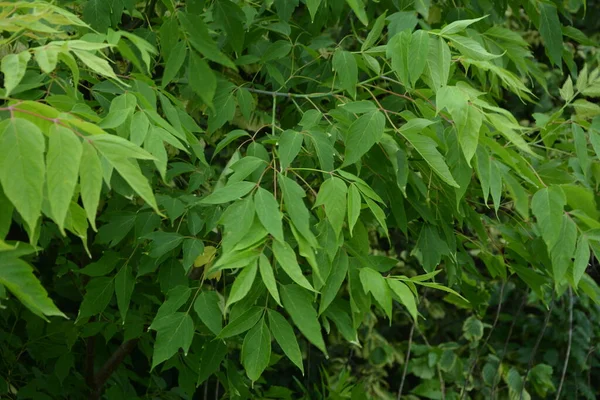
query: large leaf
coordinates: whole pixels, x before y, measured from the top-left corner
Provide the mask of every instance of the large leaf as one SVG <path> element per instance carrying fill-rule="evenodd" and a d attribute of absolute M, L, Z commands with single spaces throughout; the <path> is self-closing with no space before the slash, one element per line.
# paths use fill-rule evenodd
<path fill-rule="evenodd" d="M 333 70 L 337 73 L 340 82 L 340 86 L 347 91 L 352 98 L 356 98 L 356 90 L 358 79 L 358 68 L 353 54 L 347 51 L 342 50 L 338 48 L 334 53 L 332 61 Z"/>
<path fill-rule="evenodd" d="M 287 275 L 295 282 L 306 289 L 314 290 L 309 281 L 305 278 L 301 269 L 297 261 L 296 254 L 289 244 L 285 242 L 273 241 L 273 252 L 278 262 Z"/>
<path fill-rule="evenodd" d="M 184 354 L 187 354 L 192 342 L 194 334 L 194 327 L 192 317 L 187 313 L 177 312 L 162 319 L 160 323 L 153 326 L 153 329 L 157 331 L 156 340 L 153 353 L 151 370 L 159 364 L 171 358 L 180 348 L 184 350 Z"/>
<path fill-rule="evenodd" d="M 10 95 L 14 88 L 18 85 L 25 75 L 28 63 L 31 57 L 30 51 L 24 51 L 17 54 L 5 54 L 2 58 L 0 69 L 4 75 L 4 86 L 6 90 L 6 96 Z"/>
<path fill-rule="evenodd" d="M 45 165 L 44 160 L 45 140 L 39 128 L 29 121 L 19 118 L 11 118 L 0 123 L 0 179 L 5 195 L 12 203 L 27 224 L 30 232 L 34 231 L 37 220 L 40 216 L 42 203 L 43 189 L 45 178 Z"/>
<path fill-rule="evenodd" d="M 279 205 L 272 193 L 262 188 L 258 188 L 254 196 L 254 203 L 257 216 L 267 231 L 278 241 L 284 242 L 283 234 L 282 215 L 279 209 Z"/>
<path fill-rule="evenodd" d="M 290 315 L 294 323 L 309 341 L 326 354 L 327 353 L 321 332 L 321 327 L 318 320 L 316 311 L 313 307 L 311 293 L 297 285 L 287 285 L 281 287 L 281 296 L 285 309 Z"/>
<path fill-rule="evenodd" d="M 243 342 L 241 356 L 241 360 L 248 376 L 252 382 L 256 381 L 269 364 L 271 353 L 271 338 L 269 330 L 263 316 L 260 322 L 255 325 L 246 335 Z"/>
<path fill-rule="evenodd" d="M 556 6 L 553 3 L 539 2 L 537 4 L 539 8 L 540 15 L 539 20 L 540 21 L 539 30 L 545 45 L 546 51 L 551 62 L 555 65 L 559 67 L 562 65 L 562 57 L 563 49 L 561 25 L 559 20 Z"/>
<path fill-rule="evenodd" d="M 374 111 L 363 115 L 356 120 L 350 127 L 345 141 L 346 149 L 344 160 L 344 165 L 349 165 L 355 163 L 375 144 L 380 140 L 383 134 L 385 126 L 385 116 L 379 111 Z"/>
<path fill-rule="evenodd" d="M 329 178 L 321 186 L 314 206 L 324 206 L 326 215 L 334 230 L 337 236 L 340 234 L 346 215 L 346 208 L 347 202 L 346 197 L 347 191 L 347 187 L 343 180 L 336 177 Z"/>
<path fill-rule="evenodd" d="M 292 327 L 286 319 L 280 314 L 273 310 L 269 309 L 268 311 L 269 325 L 271 333 L 287 357 L 304 373 L 302 357 L 295 334 Z"/>

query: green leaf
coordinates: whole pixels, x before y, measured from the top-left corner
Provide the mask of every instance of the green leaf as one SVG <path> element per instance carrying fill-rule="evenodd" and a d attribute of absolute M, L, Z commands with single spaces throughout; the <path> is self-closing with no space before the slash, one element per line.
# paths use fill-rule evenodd
<path fill-rule="evenodd" d="M 531 206 L 532 211 L 535 217 L 542 236 L 550 250 L 560 239 L 560 233 L 562 224 L 564 207 L 566 204 L 566 198 L 562 189 L 558 186 L 552 186 L 541 189 L 535 193 L 532 199 Z"/>
<path fill-rule="evenodd" d="M 487 15 L 482 17 L 474 19 L 461 20 L 455 21 L 447 25 L 440 30 L 440 35 L 447 35 L 457 33 L 465 30 L 469 26 L 487 17 Z"/>
<path fill-rule="evenodd" d="M 202 322 L 207 326 L 210 331 L 217 336 L 222 329 L 222 313 L 219 305 L 220 301 L 219 296 L 216 291 L 202 291 L 197 297 L 194 303 L 194 309 Z"/>
<path fill-rule="evenodd" d="M 269 325 L 271 333 L 285 354 L 301 371 L 304 374 L 302 355 L 294 332 L 292 327 L 284 317 L 276 311 L 269 309 L 268 312 Z"/>
<path fill-rule="evenodd" d="M 114 79 L 117 81 L 122 82 L 117 77 L 115 73 L 110 65 L 106 60 L 99 57 L 90 52 L 82 50 L 73 50 L 73 53 L 88 67 L 93 71 L 100 75 Z"/>
<path fill-rule="evenodd" d="M 241 300 L 246 296 L 252 287 L 252 285 L 256 276 L 257 268 L 257 262 L 254 262 L 247 266 L 244 267 L 232 285 L 230 294 L 226 304 L 226 310 L 232 304 Z"/>
<path fill-rule="evenodd" d="M 388 58 L 391 58 L 393 71 L 394 71 L 403 85 L 410 88 L 409 65 L 413 62 L 411 53 L 410 55 L 412 36 L 409 30 L 404 30 L 390 39 L 387 48 L 387 54 Z"/>
<path fill-rule="evenodd" d="M 425 160 L 435 173 L 445 182 L 451 186 L 458 188 L 459 186 L 451 174 L 448 167 L 445 162 L 443 156 L 438 152 L 436 143 L 432 139 L 427 136 L 421 135 L 416 132 L 421 130 L 425 126 L 429 125 L 433 122 L 431 121 L 420 119 L 412 119 L 398 130 L 405 138 Z"/>
<path fill-rule="evenodd" d="M 253 382 L 259 379 L 263 372 L 269 364 L 271 353 L 271 336 L 264 317 L 246 334 L 243 342 L 241 354 L 241 361 L 246 371 L 248 378 Z"/>
<path fill-rule="evenodd" d="M 126 121 L 133 113 L 137 104 L 137 99 L 132 93 L 126 93 L 116 97 L 111 102 L 109 112 L 103 120 L 97 125 L 103 129 L 107 129 L 116 128 L 124 124 Z M 128 144 L 124 144 L 118 136 L 116 141 L 121 143 L 122 146 L 128 146 Z M 102 134 L 101 141 L 105 139 Z M 109 140 L 114 138 L 109 136 Z"/>
<path fill-rule="evenodd" d="M 409 52 L 413 57 L 408 66 L 410 79 L 413 86 L 414 86 L 423 73 L 427 64 L 427 61 L 429 49 L 429 34 L 424 30 L 418 30 L 413 32 L 410 44 Z"/>
<path fill-rule="evenodd" d="M 251 229 L 255 218 L 255 210 L 254 201 L 250 195 L 242 200 L 234 203 L 229 206 L 223 214 L 222 221 L 224 227 L 223 234 L 224 236 L 222 245 L 225 252 L 230 250 L 243 239 L 245 238 Z"/>
<path fill-rule="evenodd" d="M 469 341 L 478 341 L 482 339 L 483 335 L 484 328 L 482 322 L 474 316 L 470 316 L 472 317 L 467 318 L 463 324 L 463 336 Z"/>
<path fill-rule="evenodd" d="M 18 85 L 25 75 L 28 63 L 31 57 L 30 51 L 24 51 L 17 54 L 5 54 L 2 58 L 0 69 L 4 75 L 4 86 L 6 90 L 5 95 L 8 97 L 13 90 Z"/>
<path fill-rule="evenodd" d="M 185 41 L 179 41 L 171 51 L 165 65 L 165 68 L 162 77 L 161 84 L 162 82 L 162 87 L 166 87 L 177 75 L 184 63 L 187 53 L 187 47 Z M 190 72 L 191 76 L 196 74 L 191 71 L 197 71 L 191 68 Z"/>
<path fill-rule="evenodd" d="M 446 37 L 452 41 L 454 46 L 465 56 L 475 60 L 486 61 L 501 57 L 501 54 L 493 54 L 489 52 L 476 41 L 473 39 L 464 36 L 458 35 L 447 35 Z"/>
<path fill-rule="evenodd" d="M 110 161 L 129 158 L 148 160 L 153 160 L 156 158 L 146 151 L 130 142 L 118 136 L 106 134 L 104 135 L 100 135 L 92 136 L 87 138 L 100 153 Z"/>
<path fill-rule="evenodd" d="M 147 234 L 144 238 L 152 240 L 152 245 L 149 254 L 150 257 L 154 258 L 158 258 L 170 251 L 174 249 L 182 243 L 185 237 L 178 233 L 174 232 L 169 232 L 158 231 Z"/>
<path fill-rule="evenodd" d="M 327 355 L 327 353 L 321 333 L 321 327 L 318 321 L 317 314 L 312 305 L 312 298 L 311 293 L 296 285 L 286 285 L 281 287 L 281 294 L 284 307 L 291 317 L 294 323 L 308 340 L 324 353 Z"/>
<path fill-rule="evenodd" d="M 245 332 L 255 326 L 256 324 L 261 318 L 263 314 L 263 308 L 255 306 L 248 309 L 247 311 L 240 315 L 221 330 L 217 337 L 223 339 L 241 334 L 241 333 Z"/>
<path fill-rule="evenodd" d="M 347 137 L 345 142 L 346 146 L 346 150 L 344 160 L 344 166 L 352 164 L 356 162 L 375 144 L 381 140 L 385 126 L 385 116 L 379 111 L 375 111 L 363 115 L 353 122 L 349 129 Z"/>
<path fill-rule="evenodd" d="M 299 285 L 309 290 L 314 290 L 312 286 L 305 277 L 297 261 L 296 254 L 289 244 L 285 242 L 274 241 L 272 247 L 276 259 L 288 276 Z"/>
<path fill-rule="evenodd" d="M 242 115 L 245 119 L 249 121 L 252 117 L 252 113 L 256 107 L 256 102 L 253 96 L 248 90 L 243 88 L 239 88 L 236 92 L 236 97 L 239 108 Z"/>
<path fill-rule="evenodd" d="M 286 168 L 290 166 L 300 151 L 302 147 L 303 139 L 303 135 L 293 130 L 288 129 L 283 132 L 278 143 L 278 152 L 280 160 L 280 166 L 281 170 L 285 170 Z"/>
<path fill-rule="evenodd" d="M 298 231 L 308 242 L 312 247 L 317 247 L 316 239 L 311 230 L 309 222 L 310 217 L 310 213 L 303 200 L 306 195 L 305 191 L 295 181 L 280 174 L 278 177 L 278 181 L 281 187 L 283 194 L 284 203 L 287 213 L 291 220 L 294 226 Z"/>
<path fill-rule="evenodd" d="M 397 298 L 399 302 L 403 304 L 407 309 L 412 318 L 416 323 L 418 313 L 414 295 L 407 285 L 400 281 L 391 279 L 386 279 L 388 285 Z"/>
<path fill-rule="evenodd" d="M 229 42 L 236 53 L 241 53 L 243 49 L 245 34 L 243 23 L 245 19 L 245 16 L 241 8 L 236 4 L 228 0 L 224 0 L 214 3 L 214 15 L 216 22 L 223 27 L 227 35 L 227 41 Z"/>
<path fill-rule="evenodd" d="M 552 262 L 552 270 L 555 282 L 560 285 L 564 280 L 567 271 L 572 264 L 572 258 L 576 249 L 577 233 L 577 227 L 574 221 L 569 216 L 562 213 L 562 220 L 560 225 L 556 227 L 558 232 L 557 239 L 553 246 L 548 246 L 549 248 Z"/>
<path fill-rule="evenodd" d="M 351 7 L 353 11 L 364 26 L 368 26 L 368 18 L 365 11 L 365 6 L 362 0 L 346 0 L 347 4 Z"/>
<path fill-rule="evenodd" d="M 440 37 L 437 37 L 429 42 L 429 50 L 427 58 L 427 70 L 431 81 L 432 89 L 435 91 L 441 87 L 445 86 L 447 84 L 449 76 L 451 61 L 451 55 L 450 50 L 444 39 Z"/>
<path fill-rule="evenodd" d="M 282 215 L 279 209 L 279 205 L 272 193 L 260 187 L 259 187 L 254 196 L 254 202 L 257 216 L 267 231 L 278 241 L 284 241 L 283 234 Z"/>
<path fill-rule="evenodd" d="M 387 11 L 383 11 L 385 12 L 379 16 L 374 23 L 365 40 L 361 46 L 361 52 L 367 50 L 373 46 L 381 37 L 382 32 L 385 25 Z"/>
<path fill-rule="evenodd" d="M 16 297 L 33 313 L 43 318 L 46 316 L 59 316 L 67 318 L 54 304 L 43 287 L 33 273 L 33 267 L 19 258 L 6 257 L 2 257 L 1 262 L 2 266 L 0 269 L 0 284 L 10 291 Z"/>
<path fill-rule="evenodd" d="M 194 238 L 188 238 L 184 240 L 182 248 L 183 250 L 183 258 L 182 263 L 187 274 L 189 271 L 197 257 L 203 254 L 204 250 L 204 244 L 201 240 Z"/>
<path fill-rule="evenodd" d="M 326 180 L 321 186 L 314 205 L 315 207 L 323 205 L 328 219 L 336 234 L 339 235 L 341 231 L 346 215 L 346 209 L 347 201 L 346 197 L 347 191 L 347 187 L 343 180 L 336 177 L 332 177 Z"/>
<path fill-rule="evenodd" d="M 341 50 L 339 47 L 334 53 L 332 61 L 333 70 L 337 73 L 340 81 L 340 85 L 352 98 L 356 98 L 356 89 L 358 81 L 358 68 L 353 54 L 347 51 Z"/>
<path fill-rule="evenodd" d="M 373 201 L 369 198 L 365 196 L 365 201 L 378 222 L 381 226 L 385 235 L 389 237 L 388 229 L 387 227 L 385 214 L 381 208 Z"/>
<path fill-rule="evenodd" d="M 256 185 L 255 183 L 251 182 L 242 181 L 240 182 L 235 182 L 224 187 L 217 189 L 212 193 L 202 199 L 199 203 L 206 204 L 219 204 L 226 203 L 231 201 L 236 200 L 244 196 L 250 192 Z"/>
<path fill-rule="evenodd" d="M 125 324 L 125 322 L 135 284 L 135 279 L 133 275 L 131 265 L 125 264 L 115 276 L 115 292 L 117 301 L 117 305 L 120 313 L 123 324 Z"/>
<path fill-rule="evenodd" d="M 72 131 L 59 125 L 54 124 L 50 129 L 48 151 L 46 157 L 47 170 L 46 171 L 46 181 L 48 196 L 53 217 L 60 229 L 64 233 L 64 223 L 69 206 L 76 186 L 82 151 L 82 146 L 81 142 Z"/>
<path fill-rule="evenodd" d="M 552 3 L 538 2 L 540 15 L 539 18 L 539 30 L 545 46 L 547 55 L 552 63 L 560 68 L 562 65 L 562 55 L 563 49 L 561 25 L 559 19 L 556 6 Z"/>
<path fill-rule="evenodd" d="M 112 272 L 116 266 L 119 260 L 119 254 L 114 252 L 110 251 L 103 254 L 101 258 L 97 261 L 89 264 L 82 268 L 78 270 L 78 273 L 93 277 L 105 276 Z"/>
<path fill-rule="evenodd" d="M 322 0 L 306 0 L 306 4 L 311 18 L 311 21 L 314 22 L 315 17 Z"/>
<path fill-rule="evenodd" d="M 196 383 L 196 387 L 200 386 L 206 379 L 219 370 L 221 363 L 225 358 L 228 352 L 228 348 L 224 341 L 218 340 L 216 341 L 206 342 L 200 357 L 200 368 L 198 374 L 198 378 Z"/>
<path fill-rule="evenodd" d="M 41 69 L 44 73 L 49 74 L 53 72 L 56 68 L 58 61 L 58 55 L 59 53 L 57 49 L 52 47 L 46 48 L 37 48 L 34 53 L 36 61 Z"/>
<path fill-rule="evenodd" d="M 237 71 L 235 64 L 225 55 L 221 52 L 212 38 L 202 16 L 179 12 L 178 15 L 181 26 L 186 34 L 189 41 L 193 47 L 205 57 L 210 60 Z"/>
<path fill-rule="evenodd" d="M 111 277 L 98 277 L 90 280 L 85 289 L 86 293 L 85 294 L 78 313 L 77 320 L 84 319 L 102 313 L 109 303 L 113 296 L 114 290 L 114 279 Z"/>
<path fill-rule="evenodd" d="M 574 262 L 573 267 L 573 279 L 575 287 L 577 287 L 589 264 L 590 260 L 590 252 L 589 241 L 585 235 L 580 235 L 575 252 Z"/>
<path fill-rule="evenodd" d="M 440 264 L 442 255 L 448 255 L 449 251 L 447 243 L 442 240 L 439 235 L 437 230 L 432 226 L 425 224 L 422 228 L 415 248 L 412 250 L 411 254 L 417 257 L 426 272 L 431 272 Z"/>
<path fill-rule="evenodd" d="M 348 257 L 345 251 L 341 250 L 338 253 L 332 264 L 332 271 L 327 278 L 323 291 L 319 308 L 319 315 L 323 313 L 334 300 L 342 285 L 346 277 L 348 268 Z"/>
<path fill-rule="evenodd" d="M 354 183 L 351 183 L 349 187 L 347 202 L 348 201 L 347 209 L 348 207 L 348 228 L 351 235 L 354 227 L 360 215 L 361 205 L 361 197 L 359 191 Z"/>
<path fill-rule="evenodd" d="M 45 170 L 44 159 L 45 141 L 43 135 L 38 127 L 29 121 L 19 118 L 10 118 L 0 123 L 0 180 L 6 197 L 10 200 L 29 228 L 29 232 L 33 232 L 41 212 Z"/>
<path fill-rule="evenodd" d="M 205 104 L 212 108 L 213 108 L 213 101 L 217 88 L 217 80 L 215 74 L 209 66 L 207 62 L 192 52 L 189 58 L 189 84 L 192 89 L 202 100 Z"/>
<path fill-rule="evenodd" d="M 585 176 L 587 176 L 591 163 L 588 153 L 588 146 L 586 136 L 582 128 L 576 124 L 572 124 L 572 133 L 574 138 L 575 146 L 575 150 L 579 164 Z"/>
<path fill-rule="evenodd" d="M 273 271 L 272 266 L 267 257 L 263 254 L 261 254 L 258 263 L 261 276 L 263 282 L 265 286 L 271 295 L 280 306 L 282 306 L 279 295 L 276 282 Z"/>
<path fill-rule="evenodd" d="M 88 219 L 93 229 L 96 230 L 95 219 L 98 207 L 102 185 L 102 169 L 99 157 L 96 151 L 91 143 L 87 141 L 83 141 L 82 146 L 81 162 L 79 168 L 80 189 L 81 197 Z"/>
<path fill-rule="evenodd" d="M 145 200 L 157 213 L 160 213 L 153 193 L 147 178 L 143 175 L 136 161 L 126 159 L 117 158 L 113 159 L 109 159 L 110 164 L 116 169 L 121 176 L 141 198 Z"/>
<path fill-rule="evenodd" d="M 156 324 L 153 329 L 157 331 L 156 340 L 153 353 L 151 370 L 161 363 L 169 359 L 178 352 L 182 348 L 186 356 L 194 336 L 194 325 L 191 317 L 188 313 L 178 312 L 168 316 L 161 320 L 160 324 Z"/>
<path fill-rule="evenodd" d="M 371 293 L 388 317 L 391 321 L 392 315 L 392 299 L 390 290 L 386 282 L 386 279 L 378 272 L 370 268 L 360 268 L 360 280 L 366 294 Z"/>

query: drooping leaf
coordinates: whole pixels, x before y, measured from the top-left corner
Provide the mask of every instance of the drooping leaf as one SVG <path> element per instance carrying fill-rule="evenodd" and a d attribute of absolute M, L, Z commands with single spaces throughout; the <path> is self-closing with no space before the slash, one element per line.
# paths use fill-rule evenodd
<path fill-rule="evenodd" d="M 392 299 L 390 290 L 384 277 L 378 272 L 368 267 L 360 269 L 360 279 L 365 293 L 371 293 L 377 302 L 382 308 L 391 321 L 392 303 Z"/>
<path fill-rule="evenodd" d="M 152 359 L 152 363 L 151 370 L 161 363 L 169 359 L 178 352 L 181 347 L 187 356 L 194 334 L 194 327 L 192 318 L 188 313 L 178 312 L 168 316 L 161 320 L 160 324 L 155 324 L 153 328 L 157 332 Z"/>
<path fill-rule="evenodd" d="M 547 55 L 552 63 L 560 68 L 562 64 L 562 55 L 563 49 L 561 25 L 559 20 L 556 6 L 551 3 L 539 2 L 538 4 L 540 15 L 539 20 L 540 22 L 539 27 L 540 33 L 544 42 Z"/>
<path fill-rule="evenodd" d="M 241 360 L 248 376 L 252 382 L 256 381 L 261 375 L 268 365 L 271 357 L 271 336 L 264 317 L 246 334 L 243 342 L 241 356 Z"/>
<path fill-rule="evenodd" d="M 360 117 L 350 126 L 347 137 L 345 141 L 346 149 L 344 160 L 344 166 L 352 164 L 356 162 L 375 144 L 380 140 L 383 134 L 385 126 L 385 116 L 379 111 L 374 111 L 369 113 L 365 114 Z"/>
<path fill-rule="evenodd" d="M 303 274 L 296 257 L 296 254 L 289 244 L 285 242 L 273 241 L 273 252 L 276 259 L 288 276 L 299 285 L 309 290 L 314 290 L 312 286 Z"/>
<path fill-rule="evenodd" d="M 277 285 L 273 271 L 272 266 L 267 257 L 263 254 L 261 254 L 258 261 L 259 268 L 261 277 L 264 284 L 267 289 L 271 295 L 280 306 L 282 306 L 280 299 L 278 290 Z"/>
<path fill-rule="evenodd" d="M 302 355 L 293 329 L 287 320 L 279 313 L 273 310 L 269 309 L 268 312 L 269 326 L 271 333 L 285 354 L 301 371 L 304 374 Z"/>
<path fill-rule="evenodd" d="M 8 96 L 20 82 L 26 73 L 27 65 L 31 57 L 30 51 L 24 51 L 17 54 L 8 54 L 3 56 L 1 62 L 0 69 L 4 75 L 4 86 L 6 90 L 6 96 Z"/>
<path fill-rule="evenodd" d="M 283 234 L 282 215 L 279 209 L 279 205 L 271 192 L 259 187 L 254 196 L 254 203 L 257 216 L 267 231 L 278 241 L 284 242 Z"/>
<path fill-rule="evenodd" d="M 235 182 L 222 188 L 216 190 L 201 200 L 200 202 L 206 204 L 220 204 L 225 203 L 241 198 L 247 194 L 256 186 L 255 183 L 243 181 Z"/>
<path fill-rule="evenodd" d="M 346 209 L 347 201 L 346 197 L 347 193 L 347 187 L 343 180 L 336 177 L 332 177 L 324 182 L 321 186 L 314 206 L 324 206 L 327 217 L 337 235 L 340 234 L 346 215 Z"/>
<path fill-rule="evenodd" d="M 356 98 L 356 90 L 358 79 L 358 69 L 353 53 L 339 49 L 333 55 L 332 63 L 333 69 L 337 74 L 342 88 L 347 91 L 352 98 Z"/>
<path fill-rule="evenodd" d="M 280 166 L 282 170 L 284 170 L 289 167 L 300 151 L 302 146 L 303 140 L 302 134 L 292 130 L 285 130 L 281 135 L 278 145 L 280 161 Z"/>
<path fill-rule="evenodd" d="M 117 301 L 117 305 L 124 325 L 125 324 L 127 313 L 129 309 L 131 299 L 135 285 L 135 279 L 132 272 L 132 268 L 130 264 L 124 264 L 115 277 L 115 292 Z"/>
<path fill-rule="evenodd" d="M 253 262 L 242 270 L 232 285 L 230 294 L 226 304 L 226 309 L 232 304 L 241 300 L 247 295 L 251 288 L 253 283 L 256 276 L 257 268 L 257 262 Z"/>
<path fill-rule="evenodd" d="M 215 291 L 202 291 L 197 297 L 194 303 L 194 309 L 202 322 L 208 327 L 210 331 L 216 335 L 222 330 L 222 313 L 219 307 L 219 297 Z"/>

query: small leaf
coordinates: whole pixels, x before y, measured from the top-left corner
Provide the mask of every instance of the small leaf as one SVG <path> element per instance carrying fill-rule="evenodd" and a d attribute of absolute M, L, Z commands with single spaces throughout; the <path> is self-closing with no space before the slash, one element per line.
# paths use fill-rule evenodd
<path fill-rule="evenodd" d="M 477 341 L 481 340 L 483 336 L 483 332 L 484 328 L 482 322 L 474 316 L 470 316 L 472 317 L 467 318 L 463 324 L 463 334 L 466 339 L 470 341 Z"/>
<path fill-rule="evenodd" d="M 259 321 L 263 314 L 263 308 L 255 306 L 250 308 L 245 312 L 232 321 L 226 326 L 221 330 L 217 337 L 223 339 L 241 334 L 241 333 L 245 332 L 255 326 L 258 321 Z"/>
<path fill-rule="evenodd" d="M 185 41 L 180 41 L 174 47 L 169 54 L 162 77 L 162 87 L 166 87 L 177 75 L 184 63 L 187 53 L 187 47 Z M 195 70 L 190 70 L 190 73 L 193 74 Z"/>
<path fill-rule="evenodd" d="M 277 284 L 274 275 L 273 271 L 272 266 L 267 257 L 263 254 L 261 254 L 258 261 L 259 267 L 260 272 L 262 280 L 265 286 L 271 295 L 280 306 L 282 306 L 277 288 Z"/>
<path fill-rule="evenodd" d="M 208 327 L 210 331 L 216 335 L 222 330 L 222 313 L 219 304 L 219 295 L 214 291 L 202 291 L 198 296 L 194 304 L 194 309 L 202 322 Z"/>
<path fill-rule="evenodd" d="M 387 283 L 391 290 L 396 295 L 398 299 L 407 309 L 415 322 L 417 321 L 417 317 L 418 313 L 415 301 L 415 297 L 411 290 L 409 289 L 407 285 L 400 281 L 391 279 L 386 279 Z"/>
<path fill-rule="evenodd" d="M 273 252 L 278 262 L 289 277 L 295 282 L 301 286 L 309 290 L 314 290 L 312 286 L 303 274 L 301 269 L 297 261 L 296 254 L 292 248 L 286 242 L 273 241 Z"/>
<path fill-rule="evenodd" d="M 351 235 L 354 227 L 360 215 L 361 205 L 361 197 L 359 191 L 354 183 L 352 183 L 349 188 L 348 195 L 348 228 Z"/>
<path fill-rule="evenodd" d="M 346 149 L 344 160 L 344 166 L 356 163 L 375 144 L 379 142 L 383 134 L 385 126 L 385 116 L 379 111 L 375 111 L 363 115 L 353 122 L 349 129 L 345 143 Z"/>
<path fill-rule="evenodd" d="M 444 39 L 440 37 L 437 37 L 429 42 L 429 51 L 427 59 L 427 70 L 431 79 L 431 84 L 434 91 L 446 85 L 448 81 L 451 62 L 451 55 L 450 50 Z"/>
<path fill-rule="evenodd" d="M 588 240 L 585 235 L 581 235 L 578 240 L 576 249 L 575 254 L 575 260 L 573 266 L 573 279 L 575 287 L 577 287 L 589 264 L 590 260 L 590 249 Z"/>
<path fill-rule="evenodd" d="M 344 250 L 340 250 L 337 255 L 332 264 L 332 271 L 329 275 L 326 283 L 324 287 L 319 308 L 319 314 L 322 314 L 332 302 L 335 298 L 341 287 L 346 277 L 349 262 L 347 254 Z"/>
<path fill-rule="evenodd" d="M 208 204 L 219 204 L 226 203 L 231 201 L 236 200 L 244 196 L 250 192 L 256 185 L 255 183 L 243 181 L 235 182 L 231 184 L 216 190 L 212 193 L 202 199 L 199 203 Z"/>
<path fill-rule="evenodd" d="M 132 272 L 132 268 L 129 264 L 125 264 L 115 276 L 115 292 L 117 300 L 117 305 L 124 325 L 125 322 L 135 284 L 135 279 Z"/>
<path fill-rule="evenodd" d="M 272 193 L 260 187 L 256 191 L 254 198 L 254 203 L 257 215 L 262 224 L 269 233 L 278 241 L 283 241 L 284 239 L 283 234 L 282 215 L 279 209 L 279 205 Z"/>
<path fill-rule="evenodd" d="M 7 54 L 2 57 L 0 68 L 4 76 L 4 86 L 6 90 L 6 96 L 9 96 L 12 91 L 20 82 L 26 73 L 27 65 L 32 55 L 27 50 L 16 54 Z"/>
<path fill-rule="evenodd" d="M 361 53 L 369 49 L 381 38 L 381 34 L 385 25 L 386 15 L 387 12 L 385 12 L 379 16 L 375 22 L 367 37 L 361 46 Z"/>
<path fill-rule="evenodd" d="M 281 135 L 280 139 L 278 143 L 278 152 L 280 160 L 280 167 L 282 171 L 289 167 L 300 151 L 302 146 L 303 140 L 303 135 L 295 131 L 291 130 L 285 130 Z"/>
<path fill-rule="evenodd" d="M 356 89 L 358 81 L 358 68 L 353 54 L 347 51 L 341 50 L 339 47 L 334 53 L 332 61 L 333 70 L 337 73 L 340 81 L 340 85 L 352 98 L 356 98 Z"/>
<path fill-rule="evenodd" d="M 232 285 L 230 294 L 226 304 L 226 310 L 232 304 L 241 300 L 246 296 L 252 287 L 256 275 L 257 269 L 257 262 L 254 262 L 247 266 L 244 267 Z"/>
<path fill-rule="evenodd" d="M 321 186 L 314 205 L 315 207 L 323 205 L 328 219 L 335 231 L 336 235 L 340 235 L 346 215 L 346 211 L 347 201 L 346 197 L 347 191 L 347 187 L 343 180 L 336 177 L 332 177 L 326 180 Z"/>
<path fill-rule="evenodd" d="M 368 26 L 368 18 L 365 11 L 365 6 L 362 0 L 346 0 L 346 1 L 356 15 L 360 21 L 364 26 Z"/>
<path fill-rule="evenodd" d="M 269 325 L 271 333 L 285 354 L 301 371 L 304 374 L 302 359 L 302 355 L 294 332 L 292 327 L 286 319 L 280 314 L 273 310 L 269 309 L 268 312 Z"/>
<path fill-rule="evenodd" d="M 371 293 L 377 302 L 382 308 L 391 321 L 392 316 L 391 314 L 392 310 L 392 299 L 390 290 L 384 277 L 378 272 L 370 268 L 360 268 L 360 279 L 365 293 Z"/>
<path fill-rule="evenodd" d="M 440 30 L 440 35 L 447 35 L 457 33 L 465 30 L 469 26 L 487 17 L 487 15 L 482 17 L 474 19 L 461 20 L 455 21 L 447 25 Z"/>
<path fill-rule="evenodd" d="M 84 319 L 102 313 L 109 303 L 113 296 L 114 290 L 114 280 L 110 277 L 98 277 L 90 280 L 86 287 L 86 292 L 80 307 L 77 319 Z"/>
<path fill-rule="evenodd" d="M 55 124 L 50 128 L 49 137 L 49 145 L 46 157 L 47 170 L 46 171 L 46 181 L 48 197 L 53 217 L 60 229 L 64 233 L 64 223 L 77 181 L 82 153 L 82 146 L 81 142 L 72 131 L 59 125 Z"/>
<path fill-rule="evenodd" d="M 541 189 L 534 194 L 531 204 L 532 211 L 537 220 L 537 224 L 540 229 L 542 236 L 550 250 L 560 239 L 560 232 L 562 224 L 563 210 L 566 203 L 566 198 L 562 189 L 558 186 L 551 186 L 546 188 Z"/>
<path fill-rule="evenodd" d="M 412 85 L 415 86 L 417 81 L 421 76 L 426 67 L 429 49 L 429 35 L 427 31 L 421 29 L 414 32 L 410 43 L 409 53 L 415 58 L 409 63 L 409 74 Z"/>
<path fill-rule="evenodd" d="M 187 273 L 194 264 L 195 260 L 204 253 L 204 245 L 202 241 L 198 239 L 194 238 L 188 238 L 183 241 L 183 247 L 182 245 L 183 253 L 183 258 L 182 263 Z"/>
<path fill-rule="evenodd" d="M 263 372 L 269 364 L 271 353 L 271 337 L 264 316 L 246 335 L 243 342 L 241 354 L 241 360 L 244 367 L 249 378 L 252 382 L 257 381 Z"/>
<path fill-rule="evenodd" d="M 283 303 L 286 310 L 290 315 L 294 323 L 308 340 L 327 355 L 327 353 L 321 332 L 321 327 L 318 321 L 317 314 L 312 305 L 312 297 L 309 292 L 297 285 L 286 285 L 281 287 L 281 294 Z"/>

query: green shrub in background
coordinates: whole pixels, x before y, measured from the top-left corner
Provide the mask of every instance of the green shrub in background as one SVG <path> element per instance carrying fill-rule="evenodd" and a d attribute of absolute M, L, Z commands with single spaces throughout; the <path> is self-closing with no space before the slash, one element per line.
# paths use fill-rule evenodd
<path fill-rule="evenodd" d="M 352 398 L 470 399 L 595 398 L 598 392 L 600 293 L 596 263 L 600 250 L 600 212 L 597 205 L 600 176 L 600 76 L 598 52 L 599 3 L 585 0 L 417 0 L 305 0 L 232 0 L 0 1 L 2 96 L 0 111 L 0 397 L 19 399 Z"/>

